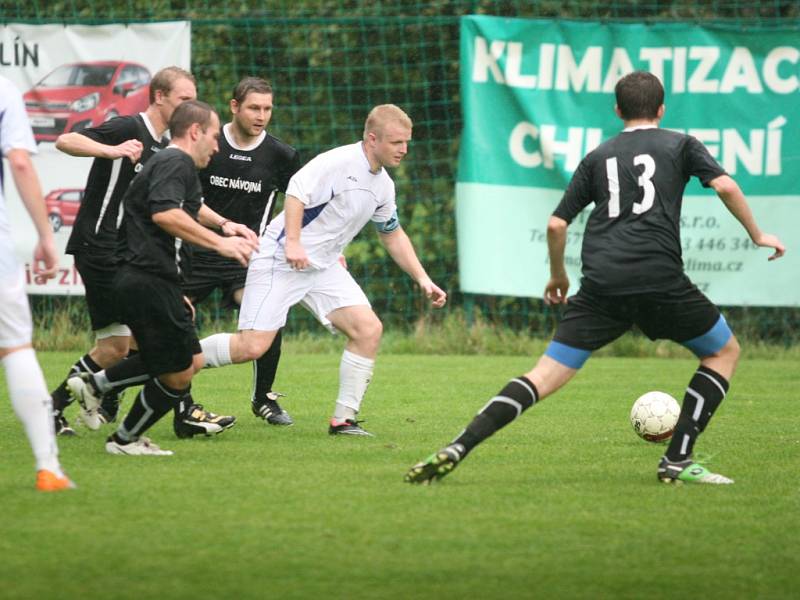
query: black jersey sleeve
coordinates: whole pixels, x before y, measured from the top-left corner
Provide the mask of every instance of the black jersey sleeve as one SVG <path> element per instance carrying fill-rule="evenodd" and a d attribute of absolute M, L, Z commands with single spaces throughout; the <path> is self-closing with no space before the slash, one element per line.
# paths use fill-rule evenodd
<path fill-rule="evenodd" d="M 590 155 L 582 160 L 575 172 L 559 204 L 552 215 L 562 219 L 569 223 L 592 201 L 591 188 L 591 176 Z"/>
<path fill-rule="evenodd" d="M 698 140 L 695 137 L 687 136 L 687 141 L 684 147 L 684 167 L 688 175 L 697 177 L 704 187 L 709 187 L 710 181 L 726 173 L 719 163 L 713 158 L 706 147 Z"/>
<path fill-rule="evenodd" d="M 117 145 L 131 139 L 140 139 L 139 131 L 135 121 L 135 117 L 129 116 L 121 116 L 109 120 L 96 127 L 89 128 L 79 131 L 79 133 L 99 143 L 110 145 Z"/>
<path fill-rule="evenodd" d="M 291 147 L 287 147 L 288 154 L 285 160 L 279 162 L 280 166 L 279 170 L 276 176 L 275 184 L 280 192 L 285 193 L 291 178 L 301 167 L 301 163 L 299 154 L 297 150 Z"/>
<path fill-rule="evenodd" d="M 196 178 L 191 165 L 191 160 L 177 154 L 166 160 L 160 161 L 151 174 L 149 185 L 148 204 L 150 213 L 154 214 L 177 208 L 181 208 L 191 188 L 192 180 Z"/>

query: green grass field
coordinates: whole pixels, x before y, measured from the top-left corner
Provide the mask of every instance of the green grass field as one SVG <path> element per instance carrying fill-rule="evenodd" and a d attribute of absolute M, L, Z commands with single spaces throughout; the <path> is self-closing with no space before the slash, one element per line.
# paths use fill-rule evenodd
<path fill-rule="evenodd" d="M 80 437 L 60 441 L 62 460 L 80 489 L 51 496 L 34 492 L 31 454 L 2 386 L 0 489 L 0 580 L 3 599 L 343 598 L 398 599 L 421 598 L 724 598 L 765 599 L 797 597 L 800 581 L 800 421 L 797 416 L 798 364 L 793 360 L 749 360 L 742 363 L 730 393 L 696 450 L 712 457 L 711 468 L 736 479 L 735 486 L 663 486 L 656 481 L 655 468 L 663 448 L 638 440 L 628 422 L 628 412 L 636 395 L 657 388 L 681 398 L 695 363 L 684 359 L 599 358 L 591 360 L 574 381 L 475 451 L 453 474 L 435 487 L 414 487 L 401 482 L 407 468 L 452 438 L 508 378 L 529 370 L 531 358 L 513 357 L 381 355 L 362 413 L 375 439 L 335 439 L 325 433 L 337 386 L 338 355 L 285 354 L 276 388 L 290 393 L 285 405 L 297 423 L 289 429 L 270 428 L 249 414 L 250 366 L 203 372 L 194 382 L 195 398 L 214 411 L 239 415 L 237 427 L 214 439 L 176 440 L 168 418 L 151 430 L 152 439 L 175 452 L 173 457 L 118 457 L 104 453 L 105 433 L 80 430 Z M 39 356 L 52 386 L 76 357 L 71 353 L 43 353 Z"/>

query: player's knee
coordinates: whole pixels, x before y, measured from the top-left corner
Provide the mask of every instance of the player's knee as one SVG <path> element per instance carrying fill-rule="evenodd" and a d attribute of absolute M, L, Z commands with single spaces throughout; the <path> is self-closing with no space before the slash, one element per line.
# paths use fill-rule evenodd
<path fill-rule="evenodd" d="M 92 358 L 99 364 L 105 367 L 114 365 L 124 359 L 128 354 L 129 350 L 129 346 L 127 338 L 108 338 L 97 343 L 95 349 L 97 356 Z"/>
<path fill-rule="evenodd" d="M 193 356 L 193 362 L 192 364 L 193 372 L 196 373 L 198 372 L 204 367 L 205 363 L 204 355 L 202 353 L 198 353 Z"/>
<path fill-rule="evenodd" d="M 735 365 L 739 358 L 741 350 L 738 340 L 734 335 L 731 335 L 730 339 L 720 351 L 720 355 L 730 361 Z"/>
<path fill-rule="evenodd" d="M 266 336 L 248 336 L 242 339 L 242 343 L 240 347 L 244 361 L 249 361 L 256 360 L 262 356 L 271 346 L 275 336 L 264 337 Z"/>
<path fill-rule="evenodd" d="M 194 373 L 194 365 L 191 367 L 183 371 L 160 375 L 158 378 L 163 384 L 174 390 L 185 390 L 190 386 Z"/>
<path fill-rule="evenodd" d="M 383 325 L 380 319 L 373 313 L 369 319 L 364 319 L 356 328 L 356 335 L 359 340 L 376 343 L 380 341 L 383 331 Z"/>

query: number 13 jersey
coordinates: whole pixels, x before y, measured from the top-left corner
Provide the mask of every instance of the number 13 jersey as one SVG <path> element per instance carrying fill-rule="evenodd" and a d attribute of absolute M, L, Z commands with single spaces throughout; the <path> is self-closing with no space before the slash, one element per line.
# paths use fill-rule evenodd
<path fill-rule="evenodd" d="M 582 250 L 582 287 L 592 292 L 609 295 L 621 295 L 668 291 L 687 284 L 681 256 L 680 215 L 684 189 L 690 178 L 695 175 L 704 186 L 725 172 L 704 146 L 694 137 L 650 126 L 627 129 L 589 153 L 581 162 L 553 215 L 570 223 L 588 204 L 594 203 L 584 234 Z"/>

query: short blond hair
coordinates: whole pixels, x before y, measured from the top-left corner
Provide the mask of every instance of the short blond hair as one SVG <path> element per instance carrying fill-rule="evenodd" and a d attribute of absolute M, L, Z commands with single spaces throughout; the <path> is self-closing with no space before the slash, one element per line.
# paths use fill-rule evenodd
<path fill-rule="evenodd" d="M 365 124 L 363 137 L 365 141 L 369 133 L 374 133 L 379 137 L 387 124 L 396 123 L 411 130 L 413 126 L 412 120 L 404 111 L 394 104 L 382 104 L 374 107 L 368 115 Z"/>

